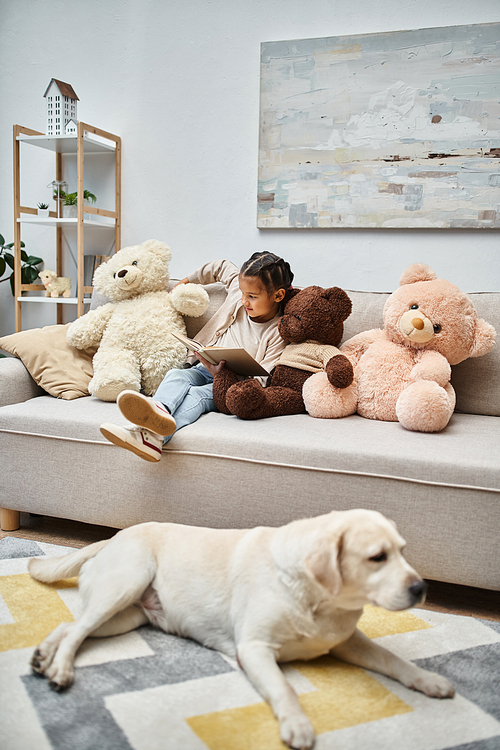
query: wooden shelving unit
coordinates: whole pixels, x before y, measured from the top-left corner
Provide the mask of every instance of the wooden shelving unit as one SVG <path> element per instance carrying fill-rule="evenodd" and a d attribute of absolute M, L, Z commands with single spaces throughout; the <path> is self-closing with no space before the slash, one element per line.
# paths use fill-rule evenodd
<path fill-rule="evenodd" d="M 121 137 L 78 121 L 77 135 L 49 136 L 22 126 L 14 125 L 13 132 L 14 176 L 14 242 L 15 264 L 14 273 L 15 311 L 15 332 L 22 330 L 22 303 L 54 303 L 57 307 L 57 322 L 61 324 L 63 306 L 72 304 L 77 306 L 77 318 L 84 313 L 84 305 L 91 300 L 83 295 L 92 293 L 92 286 L 84 286 L 85 234 L 100 228 L 114 233 L 114 251 L 120 249 L 121 229 Z M 22 291 L 46 291 L 42 284 L 21 284 L 21 229 L 23 224 L 34 224 L 56 227 L 56 271 L 59 277 L 63 275 L 63 232 L 68 228 L 76 229 L 77 261 L 77 281 L 76 298 L 23 297 Z M 27 144 L 53 151 L 55 155 L 56 180 L 63 180 L 63 157 L 77 158 L 77 218 L 58 218 L 56 211 L 51 211 L 48 218 L 39 218 L 36 208 L 21 205 L 20 163 L 21 159 L 21 144 Z M 84 168 L 86 155 L 115 152 L 115 204 L 113 210 L 84 205 Z M 92 215 L 92 220 L 85 219 L 85 215 Z"/>

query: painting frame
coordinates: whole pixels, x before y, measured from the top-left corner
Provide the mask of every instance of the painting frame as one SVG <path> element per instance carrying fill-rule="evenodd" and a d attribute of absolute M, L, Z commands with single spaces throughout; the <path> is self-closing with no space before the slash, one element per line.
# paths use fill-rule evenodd
<path fill-rule="evenodd" d="M 261 43 L 259 160 L 257 228 L 500 228 L 500 23 L 494 23 Z"/>

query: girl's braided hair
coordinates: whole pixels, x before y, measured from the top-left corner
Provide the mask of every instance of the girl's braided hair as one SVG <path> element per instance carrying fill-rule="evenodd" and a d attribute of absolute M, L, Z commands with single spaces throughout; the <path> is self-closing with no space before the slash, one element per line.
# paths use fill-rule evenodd
<path fill-rule="evenodd" d="M 281 304 L 282 309 L 291 296 L 294 275 L 288 262 L 274 254 L 269 252 L 256 252 L 241 266 L 240 275 L 259 278 L 269 294 L 279 289 L 283 288 L 286 293 L 285 297 Z"/>

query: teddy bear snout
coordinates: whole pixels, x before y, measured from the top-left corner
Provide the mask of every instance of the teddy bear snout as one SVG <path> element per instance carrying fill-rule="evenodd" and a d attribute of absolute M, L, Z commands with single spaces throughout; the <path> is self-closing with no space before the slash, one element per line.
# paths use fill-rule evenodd
<path fill-rule="evenodd" d="M 134 289 L 141 284 L 143 277 L 141 270 L 135 266 L 125 266 L 115 273 L 115 279 L 116 283 L 119 288 L 129 290 Z"/>
<path fill-rule="evenodd" d="M 410 309 L 401 316 L 399 328 L 405 338 L 413 342 L 422 344 L 426 343 L 432 339 L 434 335 L 434 328 L 432 322 L 422 313 L 416 314 L 415 310 Z"/>
<path fill-rule="evenodd" d="M 293 342 L 302 341 L 304 338 L 304 330 L 301 321 L 301 316 L 288 315 L 284 315 L 279 322 L 278 327 L 281 335 L 286 341 Z"/>

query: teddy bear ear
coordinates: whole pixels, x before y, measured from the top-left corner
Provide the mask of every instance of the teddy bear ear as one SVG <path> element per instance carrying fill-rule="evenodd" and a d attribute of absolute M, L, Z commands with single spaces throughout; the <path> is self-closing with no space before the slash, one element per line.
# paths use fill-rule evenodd
<path fill-rule="evenodd" d="M 334 287 L 323 290 L 323 296 L 330 302 L 335 304 L 336 313 L 342 320 L 346 320 L 352 312 L 352 303 L 346 292 L 342 289 L 337 287 Z"/>
<path fill-rule="evenodd" d="M 102 262 L 96 269 L 92 281 L 93 285 L 97 287 L 105 281 L 106 275 L 107 270 L 105 266 L 106 266 L 106 262 Z"/>
<path fill-rule="evenodd" d="M 477 319 L 476 328 L 473 346 L 469 356 L 472 357 L 476 357 L 484 355 L 490 352 L 495 344 L 496 332 L 493 326 L 482 319 Z"/>
<path fill-rule="evenodd" d="M 142 248 L 158 255 L 159 256 L 165 255 L 169 261 L 171 258 L 171 250 L 169 246 L 164 243 L 154 239 L 149 240 L 144 242 Z"/>
<path fill-rule="evenodd" d="M 431 281 L 437 279 L 436 273 L 426 264 L 420 263 L 416 263 L 409 266 L 403 273 L 399 281 L 400 286 L 411 284 L 423 281 Z"/>

